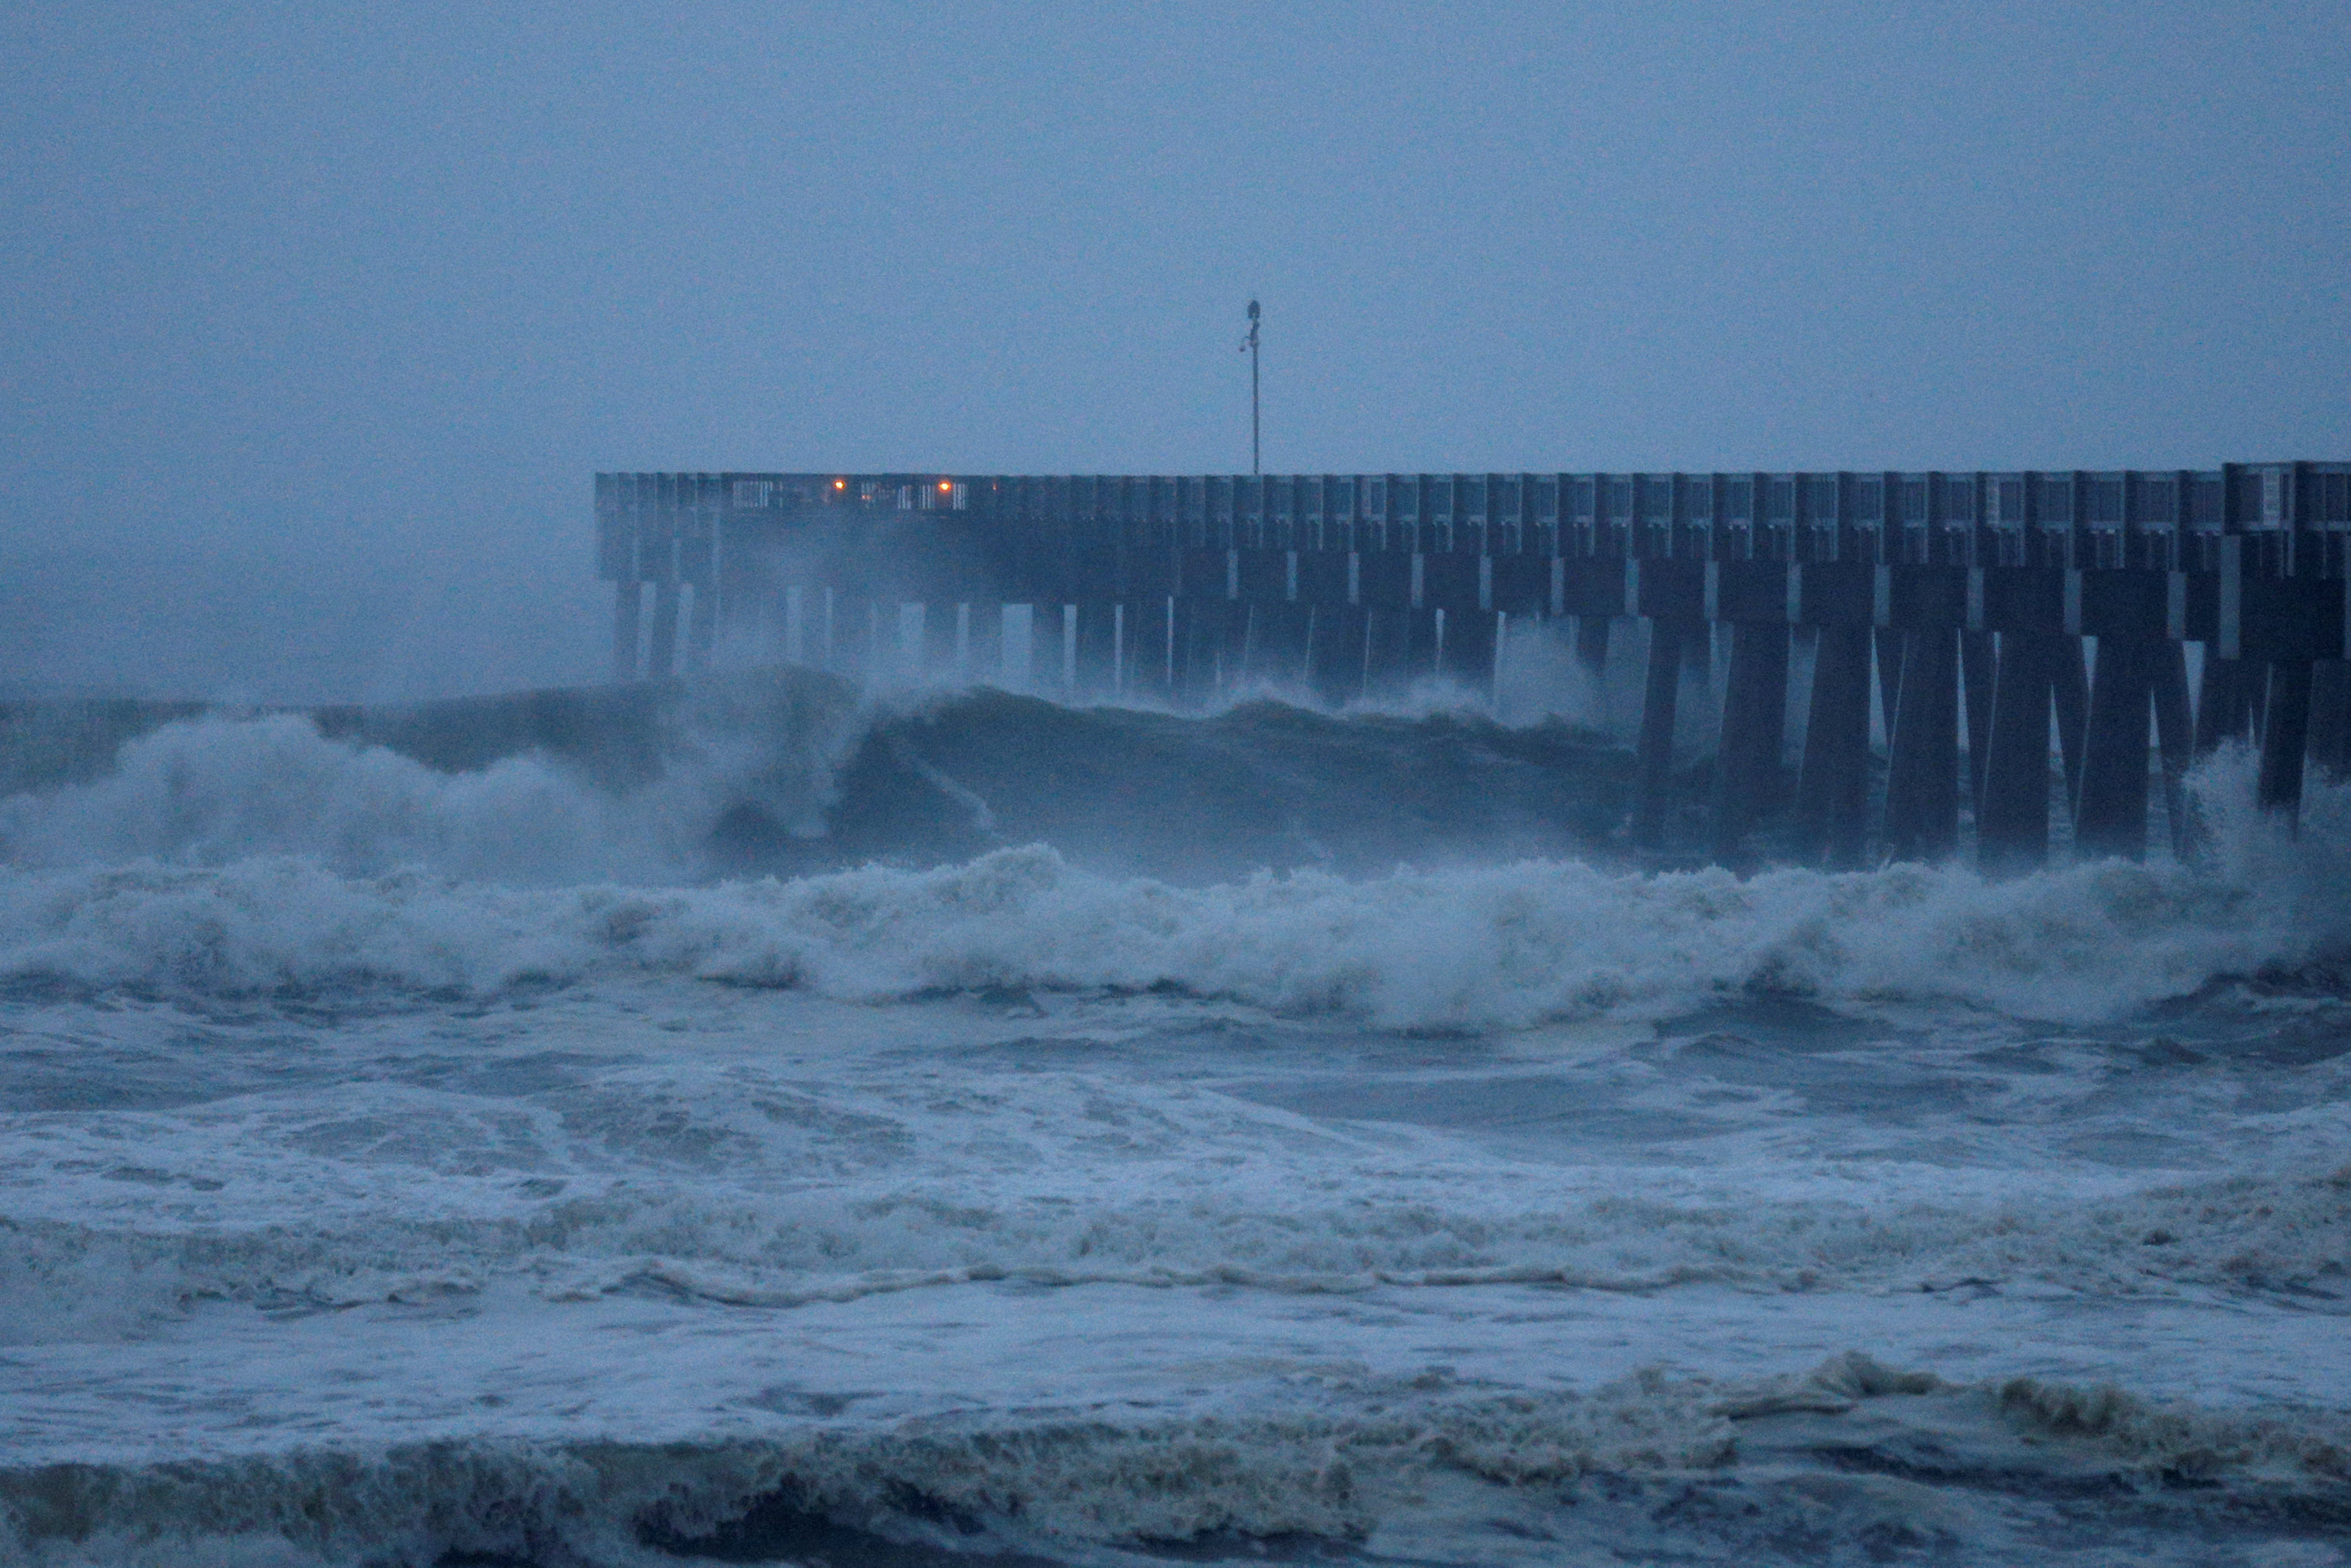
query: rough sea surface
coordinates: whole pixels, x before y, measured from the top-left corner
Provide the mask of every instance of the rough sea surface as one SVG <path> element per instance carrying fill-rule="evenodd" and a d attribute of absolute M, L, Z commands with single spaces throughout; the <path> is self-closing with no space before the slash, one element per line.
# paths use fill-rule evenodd
<path fill-rule="evenodd" d="M 742 679 L 688 695 L 580 694 L 412 711 L 235 716 L 123 707 L 12 716 L 0 812 L 0 1563 L 183 1564 L 1123 1563 L 1126 1563 L 2343 1564 L 2351 1543 L 2351 797 L 2315 784 L 2297 838 L 2251 813 L 2245 761 L 2223 755 L 2199 776 L 2199 863 L 2078 863 L 1999 883 L 1960 869 L 1658 871 L 1614 840 L 1631 762 L 1601 736 L 1427 708 L 1333 715 L 1264 701 L 1198 718 L 974 692 L 876 699 L 818 679 Z"/>

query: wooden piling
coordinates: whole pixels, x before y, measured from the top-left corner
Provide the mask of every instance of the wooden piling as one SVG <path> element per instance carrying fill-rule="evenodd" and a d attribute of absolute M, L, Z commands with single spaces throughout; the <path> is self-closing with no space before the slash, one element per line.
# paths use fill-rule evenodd
<path fill-rule="evenodd" d="M 2080 789 L 2074 806 L 2075 854 L 2144 858 L 2147 844 L 2149 714 L 2158 647 L 2147 639 L 2110 636 L 2100 638 L 2087 713 Z"/>
<path fill-rule="evenodd" d="M 2262 808 L 2298 819 L 2304 792 L 2304 753 L 2309 726 L 2313 662 L 2306 660 L 2274 661 L 2269 665 L 2266 711 L 2262 731 L 2258 796 Z"/>
<path fill-rule="evenodd" d="M 1903 633 L 1894 628 L 1879 626 L 1873 632 L 1873 647 L 1878 717 L 1890 752 L 1898 710 L 1900 684 L 1904 671 L 1905 655 Z"/>
<path fill-rule="evenodd" d="M 1165 699 L 1167 691 L 1168 599 L 1163 596 L 1141 599 L 1123 605 L 1121 661 L 1123 697 L 1133 700 L 1150 698 Z"/>
<path fill-rule="evenodd" d="M 1679 622 L 1685 640 L 1681 675 L 1684 680 L 1711 689 L 1714 677 L 1714 624 L 1702 619 L 1692 619 Z"/>
<path fill-rule="evenodd" d="M 1114 695 L 1118 683 L 1120 658 L 1117 641 L 1121 607 L 1110 600 L 1087 600 L 1074 607 L 1077 621 L 1076 670 L 1078 693 L 1088 697 L 1105 698 Z"/>
<path fill-rule="evenodd" d="M 1039 694 L 1065 699 L 1069 695 L 1065 667 L 1065 619 L 1071 607 L 1060 603 L 1040 603 L 1032 606 L 1031 690 Z"/>
<path fill-rule="evenodd" d="M 2250 741 L 2254 730 L 2255 688 L 2263 676 L 2258 666 L 2242 659 L 2218 657 L 2212 645 L 2207 644 L 2197 711 L 2194 751 L 2199 757 L 2218 750 L 2224 742 Z"/>
<path fill-rule="evenodd" d="M 1494 678 L 1498 628 L 1497 618 L 1492 611 L 1450 610 L 1445 615 L 1444 673 L 1491 701 L 1494 694 Z"/>
<path fill-rule="evenodd" d="M 647 657 L 647 674 L 653 679 L 667 679 L 676 674 L 677 635 L 679 613 L 679 587 L 675 577 L 664 577 L 655 584 L 655 597 Z"/>
<path fill-rule="evenodd" d="M 1649 624 L 1649 646 L 1641 725 L 1636 750 L 1636 794 L 1633 828 L 1633 842 L 1646 849 L 1662 845 L 1670 792 L 1674 732 L 1684 649 L 1687 640 L 1685 628 L 1670 621 L 1652 619 Z"/>
<path fill-rule="evenodd" d="M 1796 808 L 1796 848 L 1802 857 L 1845 867 L 1860 865 L 1865 846 L 1869 762 L 1872 649 L 1871 628 L 1865 626 L 1830 626 L 1819 628 Z"/>
<path fill-rule="evenodd" d="M 2173 854 L 2182 860 L 2191 857 L 2195 849 L 2184 779 L 2194 759 L 2184 644 L 2168 639 L 2155 648 L 2152 695 L 2163 779 L 2168 836 Z"/>
<path fill-rule="evenodd" d="M 2331 779 L 2343 776 L 2351 762 L 2351 664 L 2340 659 L 2316 661 L 2313 666 L 2308 740 L 2305 753 L 2308 763 Z"/>
<path fill-rule="evenodd" d="M 1980 862 L 1986 870 L 2003 873 L 2037 867 L 2046 863 L 2049 846 L 2049 765 L 2053 671 L 2058 659 L 2057 639 L 2043 633 L 2010 631 L 2000 633 L 1985 783 L 1978 832 Z"/>
<path fill-rule="evenodd" d="M 1385 694 L 1409 679 L 1413 671 L 1411 611 L 1395 608 L 1377 608 L 1367 611 L 1364 675 L 1364 691 L 1371 695 Z"/>
<path fill-rule="evenodd" d="M 2078 635 L 2059 635 L 2050 643 L 2052 691 L 2064 783 L 2064 794 L 2069 806 L 2079 800 L 2087 720 L 2087 674 L 2084 639 Z"/>
<path fill-rule="evenodd" d="M 1959 633 L 1961 661 L 1965 690 L 1970 808 L 1980 815 L 1982 808 L 1986 768 L 1989 753 L 1996 667 L 1993 633 L 1966 629 Z"/>
<path fill-rule="evenodd" d="M 1712 852 L 1718 862 L 1739 864 L 1749 832 L 1777 793 L 1789 651 L 1789 631 L 1783 624 L 1740 623 L 1733 625 L 1712 798 Z"/>
<path fill-rule="evenodd" d="M 1437 673 L 1439 655 L 1437 612 L 1430 607 L 1400 612 L 1404 623 L 1405 644 L 1404 675 L 1407 680 L 1426 680 Z"/>
<path fill-rule="evenodd" d="M 1955 852 L 1958 841 L 1959 737 L 1957 635 L 1948 627 L 1913 629 L 1903 635 L 1896 711 L 1892 729 L 1884 846 L 1886 859 L 1942 860 Z"/>
<path fill-rule="evenodd" d="M 1252 673 L 1290 689 L 1308 681 L 1315 606 L 1286 602 L 1261 606 Z"/>
<path fill-rule="evenodd" d="M 1338 708 L 1363 696 L 1364 670 L 1365 612 L 1360 606 L 1343 605 L 1316 606 L 1310 652 L 1311 683 L 1321 701 Z"/>
<path fill-rule="evenodd" d="M 691 599 L 684 615 L 684 644 L 686 671 L 699 673 L 708 670 L 715 644 L 718 607 L 716 587 L 710 576 L 706 574 L 693 580 Z"/>
<path fill-rule="evenodd" d="M 1607 663 L 1610 641 L 1610 618 L 1598 615 L 1584 615 L 1577 618 L 1575 631 L 1575 659 L 1595 681 L 1604 678 Z"/>
<path fill-rule="evenodd" d="M 639 675 L 643 583 L 632 578 L 616 583 L 612 648 L 612 671 L 615 681 L 627 682 L 635 680 Z"/>

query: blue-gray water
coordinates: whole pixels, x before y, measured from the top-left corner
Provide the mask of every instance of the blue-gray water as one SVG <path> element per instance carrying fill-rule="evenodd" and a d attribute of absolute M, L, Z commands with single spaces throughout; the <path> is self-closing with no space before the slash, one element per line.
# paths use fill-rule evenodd
<path fill-rule="evenodd" d="M 2318 786 L 2297 840 L 2247 813 L 2241 758 L 2203 775 L 2204 863 L 2068 865 L 2005 884 L 1951 869 L 1654 873 L 1611 838 L 1630 763 L 1598 737 L 1436 711 L 1333 716 L 1269 703 L 1195 718 L 967 692 L 870 700 L 827 682 L 739 680 L 682 698 L 595 696 L 393 713 L 229 717 L 126 709 L 16 715 L 0 815 L 0 1562 L 424 1563 L 1147 1562 L 2341 1563 L 2351 1532 L 2351 1010 L 2343 976 L 2351 805 Z"/>

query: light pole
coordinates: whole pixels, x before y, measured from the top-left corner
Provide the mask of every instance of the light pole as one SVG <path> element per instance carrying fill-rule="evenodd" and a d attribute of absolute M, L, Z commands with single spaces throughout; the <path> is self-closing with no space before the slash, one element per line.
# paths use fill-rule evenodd
<path fill-rule="evenodd" d="M 1249 333 L 1242 348 L 1250 355 L 1251 364 L 1252 475 L 1261 473 L 1259 357 L 1260 308 L 1258 300 L 1252 299 L 1248 306 Z"/>

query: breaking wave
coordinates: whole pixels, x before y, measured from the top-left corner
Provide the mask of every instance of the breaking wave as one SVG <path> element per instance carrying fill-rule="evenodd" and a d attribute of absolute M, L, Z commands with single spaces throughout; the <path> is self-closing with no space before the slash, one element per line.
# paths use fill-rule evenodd
<path fill-rule="evenodd" d="M 2198 782 L 2213 847 L 2204 865 L 2094 861 L 2000 882 L 1957 866 L 1897 865 L 1869 872 L 1656 873 L 1610 867 L 1606 853 L 1471 859 L 1459 845 L 1491 836 L 1491 811 L 1436 820 L 1431 801 L 1510 793 L 1519 815 L 1536 820 L 1534 744 L 1587 762 L 1603 749 L 1448 718 L 1338 720 L 1261 705 L 1212 721 L 1076 710 L 991 693 L 883 720 L 831 714 L 780 756 L 773 740 L 697 739 L 691 759 L 623 786 L 539 749 L 448 772 L 372 742 L 326 737 L 304 716 L 174 722 L 128 743 L 100 778 L 0 802 L 0 974 L 22 983 L 236 995 L 372 987 L 476 993 L 638 972 L 875 1001 L 976 989 L 1157 990 L 1413 1030 L 1491 1030 L 1560 1019 L 1661 1014 L 1737 993 L 1959 1002 L 2034 1018 L 2095 1019 L 2192 991 L 2217 976 L 2333 965 L 2351 930 L 2351 789 L 2314 787 L 2298 841 L 2243 806 L 2245 758 L 2219 758 Z M 1137 798 L 1102 817 L 1100 789 L 1064 779 L 1023 794 L 977 773 L 1018 762 L 1026 742 L 1029 772 L 1091 764 L 1106 778 L 1178 770 L 1213 784 L 1217 756 L 1254 752 L 1275 825 L 1228 801 L 1211 803 L 1249 848 L 1291 847 L 1287 867 L 1219 877 L 1129 872 L 1088 852 L 1099 835 L 1147 859 L 1155 824 L 1173 857 L 1219 836 L 1196 806 Z M 773 841 L 868 863 L 802 876 L 720 876 L 726 850 Z M 1359 868 L 1424 827 L 1426 854 Z M 1353 854 L 1332 851 L 1349 822 L 1364 826 Z"/>

